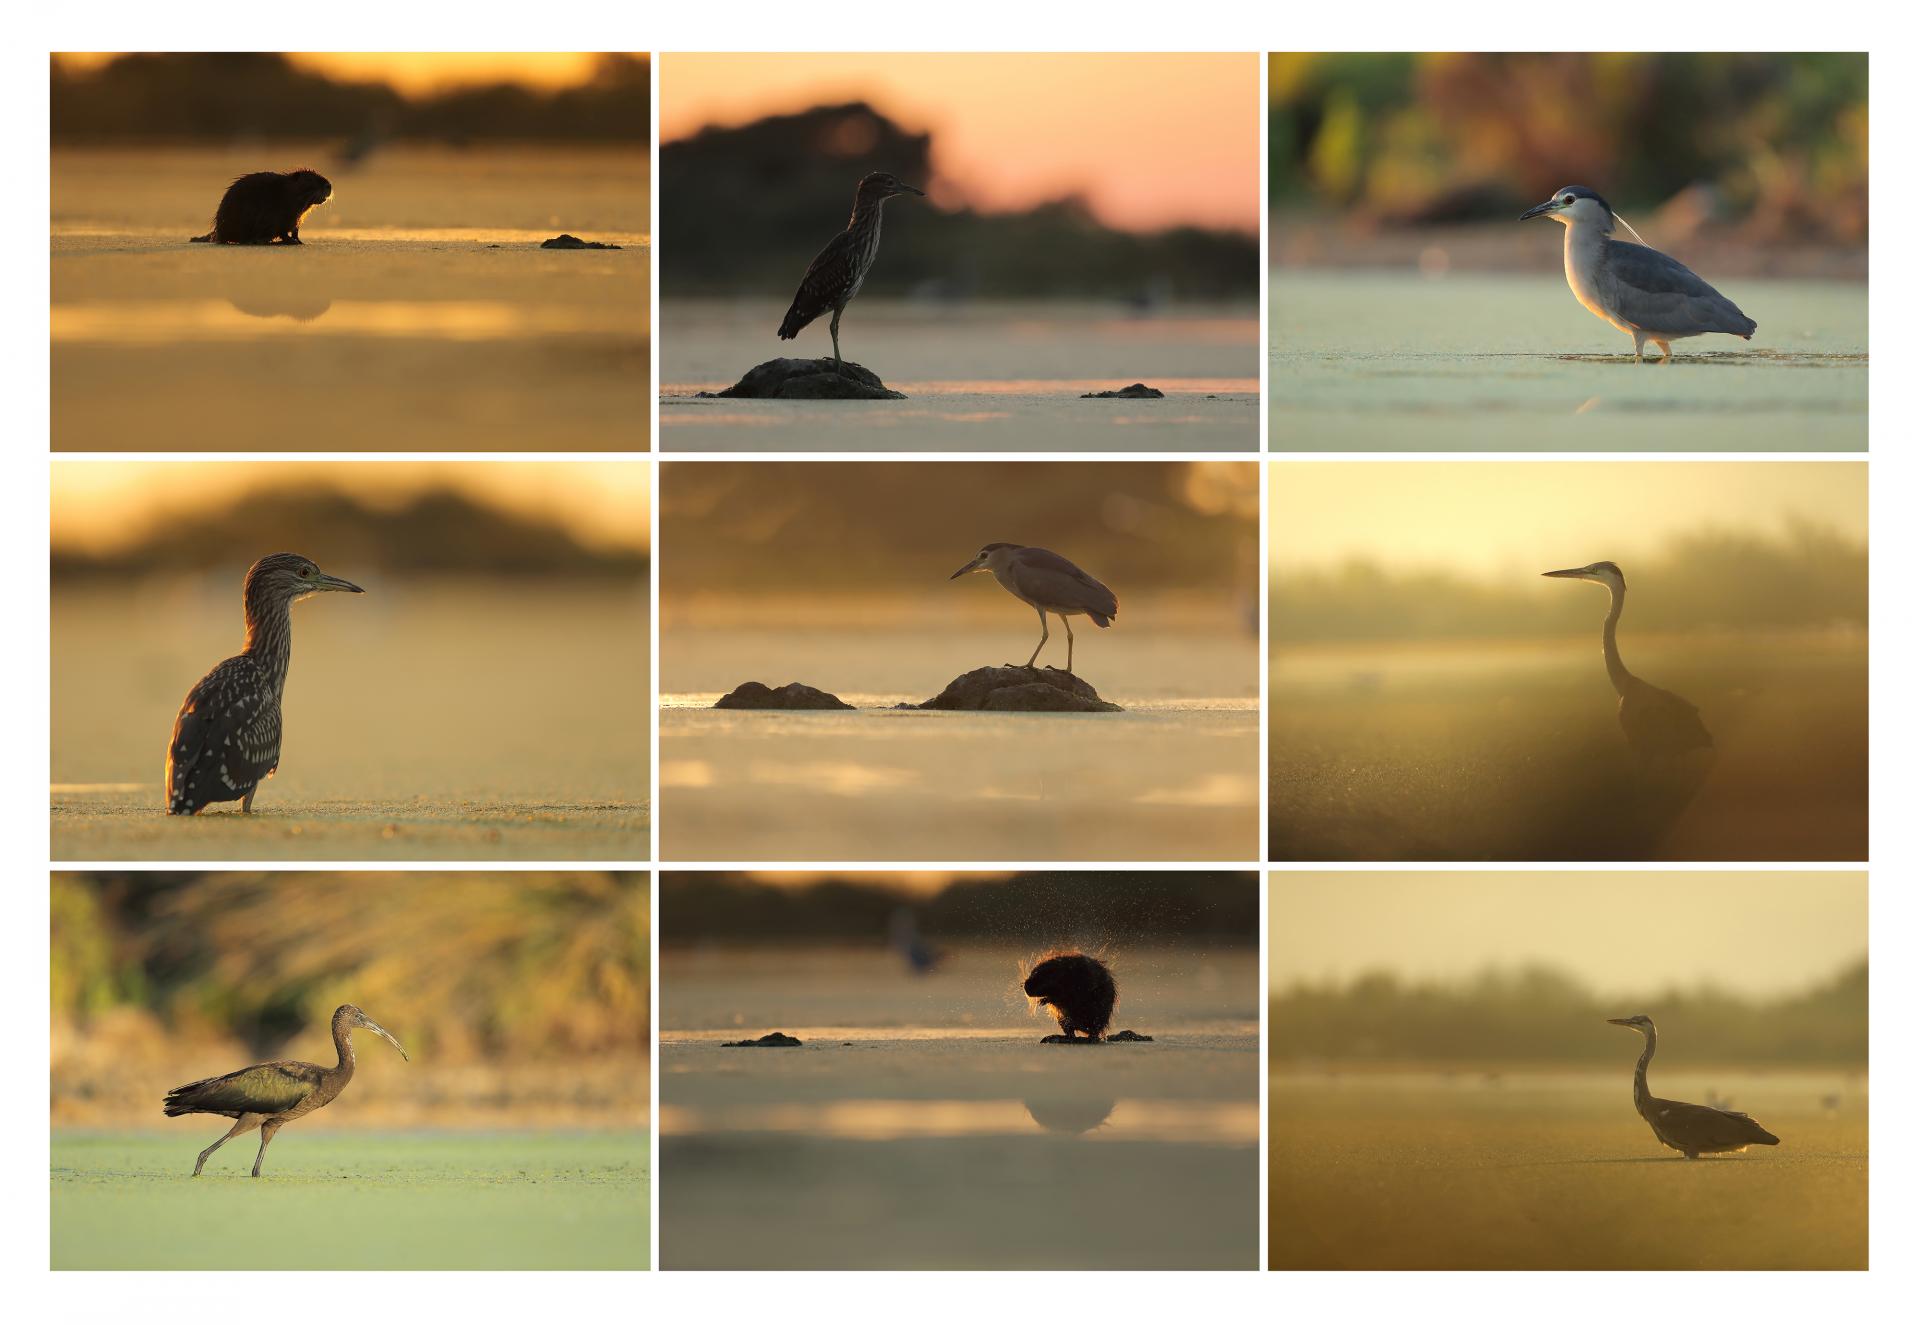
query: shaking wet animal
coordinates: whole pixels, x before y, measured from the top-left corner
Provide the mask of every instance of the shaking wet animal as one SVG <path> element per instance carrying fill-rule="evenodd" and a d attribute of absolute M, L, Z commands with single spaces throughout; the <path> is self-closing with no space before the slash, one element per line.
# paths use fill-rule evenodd
<path fill-rule="evenodd" d="M 1668 363 L 1673 357 L 1671 341 L 1711 333 L 1726 333 L 1750 340 L 1758 325 L 1720 292 L 1678 261 L 1652 248 L 1611 238 L 1617 217 L 1603 198 L 1591 189 L 1575 185 L 1561 189 L 1553 197 L 1522 214 L 1521 220 L 1547 215 L 1565 226 L 1564 253 L 1565 276 L 1577 300 L 1595 315 L 1633 337 L 1636 363 L 1644 361 L 1644 346 L 1650 342 L 1660 347 Z"/>
<path fill-rule="evenodd" d="M 355 1073 L 355 1059 L 350 1038 L 353 1029 L 366 1029 L 386 1040 L 407 1060 L 407 1054 L 395 1037 L 352 1004 L 338 1006 L 330 1022 L 338 1062 L 331 1069 L 299 1061 L 268 1062 L 174 1088 L 165 1098 L 162 1109 L 168 1118 L 201 1112 L 234 1118 L 234 1127 L 199 1154 L 192 1176 L 199 1176 L 208 1158 L 227 1140 L 258 1128 L 262 1138 L 250 1176 L 259 1177 L 266 1148 L 283 1125 L 327 1105 L 340 1094 Z"/>
<path fill-rule="evenodd" d="M 1107 1031 L 1117 999 L 1117 985 L 1108 967 L 1096 958 L 1075 952 L 1050 955 L 1038 963 L 1024 980 L 1024 993 L 1051 1011 L 1066 1041 L 1073 1042 L 1076 1037 L 1091 1041 L 1100 1039 Z"/>
<path fill-rule="evenodd" d="M 258 785 L 276 771 L 281 756 L 282 700 L 290 663 L 292 603 L 320 592 L 364 592 L 358 585 L 324 573 L 304 556 L 280 552 L 261 559 L 248 570 L 243 589 L 246 641 L 242 653 L 219 664 L 191 689 L 176 718 L 166 759 L 167 810 L 172 815 L 195 815 L 209 804 L 239 799 L 248 814 Z"/>
<path fill-rule="evenodd" d="M 241 176 L 230 183 L 217 209 L 212 230 L 190 242 L 247 245 L 283 244 L 300 246 L 299 227 L 309 210 L 328 201 L 333 191 L 329 180 L 311 170 L 302 169 L 287 173 L 264 171 Z"/>
<path fill-rule="evenodd" d="M 984 545 L 972 560 L 951 575 L 950 580 L 975 572 L 989 571 L 1006 591 L 1038 611 L 1043 633 L 1025 667 L 1032 669 L 1048 638 L 1047 613 L 1060 616 L 1069 638 L 1067 673 L 1072 674 L 1073 635 L 1068 617 L 1085 614 L 1100 628 L 1108 628 L 1117 614 L 1117 599 L 1111 590 L 1065 558 L 1045 549 L 998 542 Z"/>

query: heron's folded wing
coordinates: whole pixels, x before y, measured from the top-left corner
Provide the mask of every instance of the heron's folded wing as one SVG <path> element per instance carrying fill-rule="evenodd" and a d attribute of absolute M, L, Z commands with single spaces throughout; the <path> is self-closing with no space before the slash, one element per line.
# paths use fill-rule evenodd
<path fill-rule="evenodd" d="M 179 1103 L 203 1112 L 284 1112 L 302 1102 L 319 1087 L 318 1070 L 308 1063 L 277 1062 L 254 1066 L 180 1087 L 169 1095 L 169 1103 Z"/>
<path fill-rule="evenodd" d="M 1116 615 L 1117 600 L 1111 590 L 1065 558 L 1044 549 L 1027 547 L 1011 565 L 1011 574 L 1023 593 L 1037 601 L 1072 605 L 1105 616 Z"/>
<path fill-rule="evenodd" d="M 1690 269 L 1668 255 L 1642 245 L 1610 240 L 1607 251 L 1609 273 L 1623 288 L 1623 305 L 1632 321 L 1651 330 L 1717 330 L 1743 333 L 1753 329 L 1753 324 L 1736 305 Z"/>
<path fill-rule="evenodd" d="M 843 230 L 828 243 L 810 264 L 800 283 L 787 316 L 787 323 L 792 324 L 797 316 L 801 326 L 827 311 L 850 282 L 854 266 L 855 238 L 853 232 Z"/>
<path fill-rule="evenodd" d="M 193 783 L 201 793 L 190 798 L 202 803 L 223 797 L 211 794 L 212 786 L 199 784 L 199 779 L 211 777 L 221 780 L 228 789 L 249 787 L 277 768 L 281 731 L 279 707 L 266 674 L 252 659 L 244 655 L 225 661 L 193 688 L 178 716 L 169 750 L 169 793 L 178 801 Z"/>

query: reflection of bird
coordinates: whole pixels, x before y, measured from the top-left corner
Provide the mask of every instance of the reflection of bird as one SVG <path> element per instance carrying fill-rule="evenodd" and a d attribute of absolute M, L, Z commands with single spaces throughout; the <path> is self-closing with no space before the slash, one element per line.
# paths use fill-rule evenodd
<path fill-rule="evenodd" d="M 1044 1130 L 1071 1135 L 1081 1135 L 1105 1125 L 1118 1102 L 1116 1098 L 1095 1093 L 1080 1097 L 1064 1096 L 1048 1096 L 1028 1098 L 1023 1101 L 1031 1119 Z"/>
<path fill-rule="evenodd" d="M 916 918 L 910 907 L 899 907 L 889 917 L 889 944 L 903 959 L 912 973 L 917 975 L 930 973 L 941 963 L 946 955 L 928 943 L 918 930 Z"/>
<path fill-rule="evenodd" d="M 877 255 L 884 201 L 901 193 L 924 197 L 923 191 L 906 185 L 888 172 L 874 172 L 861 179 L 857 187 L 854 209 L 845 229 L 831 240 L 809 265 L 777 334 L 781 340 L 792 339 L 821 314 L 831 310 L 830 330 L 836 368 L 842 364 L 837 331 L 844 309 L 857 294 Z"/>
<path fill-rule="evenodd" d="M 1633 1027 L 1645 1036 L 1645 1047 L 1636 1067 L 1634 1082 L 1634 1106 L 1662 1143 L 1694 1160 L 1702 1153 L 1743 1152 L 1751 1144 L 1778 1145 L 1780 1140 L 1743 1113 L 1652 1097 L 1646 1084 L 1646 1069 L 1656 1050 L 1656 1033 L 1653 1021 L 1643 1014 L 1630 1017 L 1608 1019 L 1611 1024 Z"/>
<path fill-rule="evenodd" d="M 1588 310 L 1634 338 L 1636 363 L 1642 361 L 1646 342 L 1659 346 L 1668 362 L 1672 359 L 1671 341 L 1717 331 L 1750 340 L 1757 324 L 1722 294 L 1681 263 L 1650 247 L 1609 238 L 1617 218 L 1605 200 L 1589 188 L 1571 185 L 1522 215 L 1522 220 L 1545 215 L 1565 225 L 1564 262 L 1566 278 L 1577 300 Z"/>
<path fill-rule="evenodd" d="M 1061 618 L 1069 636 L 1068 673 L 1072 672 L 1073 635 L 1068 617 L 1077 614 L 1089 616 L 1099 627 L 1106 628 L 1117 613 L 1117 601 L 1112 591 L 1063 557 L 1046 550 L 1007 543 L 991 543 L 983 546 L 973 559 L 950 576 L 951 580 L 973 572 L 990 571 L 1003 588 L 1036 610 L 1042 623 L 1042 636 L 1026 666 L 1031 669 L 1049 637 L 1046 618 L 1049 611 Z"/>
<path fill-rule="evenodd" d="M 233 1137 L 258 1128 L 262 1137 L 251 1175 L 258 1178 L 266 1148 L 282 1125 L 325 1106 L 338 1096 L 354 1075 L 355 1060 L 349 1034 L 356 1028 L 366 1028 L 386 1040 L 407 1059 L 406 1053 L 396 1038 L 354 1005 L 342 1005 L 332 1014 L 331 1031 L 339 1063 L 330 1069 L 299 1061 L 275 1061 L 184 1085 L 167 1093 L 163 1108 L 167 1117 L 196 1113 L 224 1115 L 236 1120 L 232 1129 L 199 1154 L 192 1176 L 199 1176 L 208 1156 Z"/>
<path fill-rule="evenodd" d="M 1669 762 L 1697 751 L 1711 752 L 1714 743 L 1694 705 L 1631 674 L 1623 665 L 1617 645 L 1616 628 L 1624 606 L 1625 587 L 1623 574 L 1614 562 L 1605 561 L 1578 568 L 1543 573 L 1546 577 L 1578 579 L 1604 585 L 1610 592 L 1610 608 L 1603 627 L 1603 653 L 1608 677 L 1619 698 L 1618 718 L 1632 750 L 1644 760 Z"/>
<path fill-rule="evenodd" d="M 211 803 L 240 799 L 247 814 L 259 783 L 276 771 L 281 748 L 281 701 L 290 660 L 290 607 L 311 594 L 329 591 L 363 592 L 356 584 L 322 573 L 313 562 L 297 554 L 281 553 L 262 558 L 248 570 L 243 591 L 247 643 L 242 653 L 219 664 L 192 688 L 177 716 L 167 756 L 168 813 L 193 815 Z"/>

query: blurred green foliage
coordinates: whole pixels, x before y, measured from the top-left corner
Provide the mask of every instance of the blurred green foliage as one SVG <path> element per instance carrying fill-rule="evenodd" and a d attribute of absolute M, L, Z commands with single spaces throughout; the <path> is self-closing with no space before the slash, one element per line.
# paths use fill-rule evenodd
<path fill-rule="evenodd" d="M 1767 1063 L 1866 1064 L 1868 1055 L 1868 966 L 1864 957 L 1815 988 L 1774 1001 L 1754 1001 L 1709 986 L 1692 989 L 1647 990 L 1604 998 L 1560 971 L 1542 966 L 1486 971 L 1464 982 L 1412 982 L 1387 972 L 1368 973 L 1344 985 L 1297 983 L 1270 999 L 1269 1035 L 1271 1059 L 1399 1063 L 1488 1063 L 1526 1061 L 1617 1064 L 1625 1074 L 1640 1049 L 1639 1037 L 1605 1019 L 1645 1013 L 1672 1038 L 1683 1027 L 1689 1062 L 1698 1064 Z"/>
<path fill-rule="evenodd" d="M 1655 557 L 1624 562 L 1632 630 L 1865 628 L 1868 618 L 1868 554 L 1865 546 L 1824 527 L 1797 522 L 1775 537 L 1751 531 L 1709 528 L 1672 539 Z M 1595 632 L 1605 611 L 1605 591 L 1528 578 L 1512 584 L 1472 580 L 1450 570 L 1387 570 L 1372 562 L 1356 561 L 1329 571 L 1292 572 L 1277 564 L 1270 577 L 1272 640 L 1286 644 L 1338 640 L 1525 638 Z"/>
<path fill-rule="evenodd" d="M 1739 221 L 1754 241 L 1813 240 L 1860 246 L 1866 239 L 1868 179 L 1868 58 L 1864 53 L 1396 54 L 1274 54 L 1269 57 L 1270 202 L 1275 206 L 1324 208 L 1378 221 L 1415 224 L 1490 218 L 1505 220 L 1565 184 L 1586 184 L 1627 214 L 1664 205 L 1689 188 L 1703 188 L 1706 210 Z"/>
<path fill-rule="evenodd" d="M 357 1003 L 414 1049 L 448 1059 L 647 1051 L 649 1017 L 649 892 L 646 876 L 599 873 L 171 873 L 55 874 L 52 885 L 51 1007 L 55 1016 L 79 1024 L 119 1006 L 135 1006 L 158 1015 L 178 1032 L 227 1034 L 270 1053 L 296 1034 L 323 1026 L 339 1003 Z"/>

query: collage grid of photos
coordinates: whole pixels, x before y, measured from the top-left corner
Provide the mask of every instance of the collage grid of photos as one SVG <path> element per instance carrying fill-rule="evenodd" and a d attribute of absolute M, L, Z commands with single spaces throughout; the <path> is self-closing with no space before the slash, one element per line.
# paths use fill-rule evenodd
<path fill-rule="evenodd" d="M 50 56 L 50 1268 L 54 1270 L 1863 1270 L 1868 1268 L 1868 62 L 1866 54 L 221 53 Z"/>

